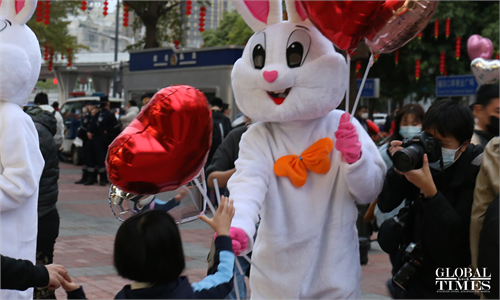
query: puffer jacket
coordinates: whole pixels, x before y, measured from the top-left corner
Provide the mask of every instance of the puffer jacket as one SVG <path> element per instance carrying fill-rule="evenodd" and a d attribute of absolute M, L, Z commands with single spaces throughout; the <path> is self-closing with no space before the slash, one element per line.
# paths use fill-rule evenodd
<path fill-rule="evenodd" d="M 54 140 L 54 136 L 57 131 L 57 121 L 53 114 L 45 111 L 38 107 L 30 107 L 25 111 L 33 120 L 39 136 L 40 149 L 44 159 L 45 164 L 40 181 L 38 203 L 38 217 L 40 218 L 56 208 L 56 204 L 58 197 L 59 164 L 57 147 Z"/>

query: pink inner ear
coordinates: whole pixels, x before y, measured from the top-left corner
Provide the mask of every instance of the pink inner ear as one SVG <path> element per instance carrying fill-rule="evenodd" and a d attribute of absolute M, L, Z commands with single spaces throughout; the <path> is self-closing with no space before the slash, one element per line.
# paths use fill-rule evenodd
<path fill-rule="evenodd" d="M 299 2 L 301 1 L 295 1 L 295 6 L 297 13 L 304 22 L 306 20 L 308 16 L 304 9 L 303 8 L 301 3 Z"/>
<path fill-rule="evenodd" d="M 250 0 L 248 1 L 244 1 L 244 2 L 249 10 L 256 19 L 266 24 L 267 24 L 267 19 L 270 10 L 269 1 L 254 1 Z"/>
<path fill-rule="evenodd" d="M 16 9 L 16 13 L 19 13 L 22 9 L 24 7 L 25 1 L 26 0 L 17 0 L 15 1 Z"/>

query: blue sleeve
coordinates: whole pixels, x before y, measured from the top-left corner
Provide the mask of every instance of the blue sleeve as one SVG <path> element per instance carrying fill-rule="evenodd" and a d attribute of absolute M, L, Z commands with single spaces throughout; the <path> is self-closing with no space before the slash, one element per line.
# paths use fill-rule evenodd
<path fill-rule="evenodd" d="M 233 272 L 235 256 L 232 250 L 232 241 L 230 237 L 224 236 L 218 236 L 214 242 L 215 246 L 214 267 L 218 268 L 215 273 L 208 276 L 201 281 L 192 285 L 195 298 L 200 299 L 223 299 L 230 293 L 233 288 Z"/>
<path fill-rule="evenodd" d="M 161 200 L 157 199 L 154 200 L 155 204 L 154 205 L 154 209 L 168 211 L 172 209 L 180 204 L 181 203 L 174 200 L 176 199 L 173 198 L 166 202 L 165 202 Z"/>

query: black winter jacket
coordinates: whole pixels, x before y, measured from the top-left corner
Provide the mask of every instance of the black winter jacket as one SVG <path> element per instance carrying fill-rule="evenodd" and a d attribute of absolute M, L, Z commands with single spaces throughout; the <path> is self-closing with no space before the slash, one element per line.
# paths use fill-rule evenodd
<path fill-rule="evenodd" d="M 49 283 L 49 275 L 47 270 L 44 265 L 36 266 L 30 261 L 22 259 L 16 259 L 1 255 L 1 289 L 25 290 L 31 287 L 46 287 Z"/>
<path fill-rule="evenodd" d="M 51 113 L 44 111 L 38 107 L 34 106 L 27 109 L 26 113 L 31 117 L 35 124 L 39 137 L 40 149 L 44 159 L 45 164 L 40 181 L 38 203 L 38 218 L 42 217 L 56 208 L 56 204 L 58 197 L 59 162 L 57 147 L 53 138 L 57 130 L 57 122 L 55 118 Z"/>
<path fill-rule="evenodd" d="M 211 172 L 218 171 L 226 171 L 235 168 L 235 162 L 238 158 L 239 150 L 239 143 L 243 134 L 247 129 L 246 123 L 244 126 L 238 127 L 232 130 L 217 149 L 212 159 L 211 163 L 206 172 L 207 179 Z"/>
<path fill-rule="evenodd" d="M 438 191 L 433 198 L 424 198 L 419 189 L 411 183 L 403 176 L 397 174 L 392 167 L 388 170 L 382 191 L 378 198 L 378 206 L 382 212 L 389 212 L 401 204 L 403 200 L 407 198 L 407 203 L 412 203 L 409 213 L 405 219 L 404 237 L 394 263 L 394 273 L 404 265 L 402 253 L 406 245 L 412 242 L 421 244 L 424 259 L 419 275 L 413 277 L 411 287 L 406 291 L 402 292 L 403 298 L 429 299 L 448 298 L 476 298 L 472 293 L 440 293 L 436 284 L 436 268 L 449 268 L 453 271 L 456 267 L 467 268 L 471 263 L 471 257 L 469 241 L 471 211 L 476 178 L 479 171 L 483 150 L 482 146 L 469 145 L 456 162 L 442 172 L 431 169 L 433 179 Z"/>

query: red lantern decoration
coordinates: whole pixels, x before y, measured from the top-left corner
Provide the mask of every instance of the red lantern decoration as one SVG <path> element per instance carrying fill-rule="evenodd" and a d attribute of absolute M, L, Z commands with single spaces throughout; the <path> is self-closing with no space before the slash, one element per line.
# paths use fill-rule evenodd
<path fill-rule="evenodd" d="M 455 51 L 456 60 L 459 60 L 461 55 L 461 37 L 459 36 L 457 36 L 456 41 L 456 53 Z"/>
<path fill-rule="evenodd" d="M 445 71 L 445 53 L 444 51 L 440 53 L 440 74 L 443 75 Z"/>
<path fill-rule="evenodd" d="M 36 21 L 37 23 L 41 23 L 43 20 L 43 3 L 42 1 L 38 1 L 37 3 L 36 14 Z"/>
<path fill-rule="evenodd" d="M 123 26 L 126 27 L 128 26 L 129 8 L 128 4 L 124 3 L 123 12 Z"/>
<path fill-rule="evenodd" d="M 174 44 L 176 49 L 179 49 L 180 41 L 176 40 L 175 39 Z"/>
<path fill-rule="evenodd" d="M 85 1 L 81 1 L 81 9 L 82 11 L 86 11 L 87 9 L 87 2 Z"/>
<path fill-rule="evenodd" d="M 205 6 L 201 6 L 200 9 L 199 27 L 199 31 L 202 32 L 206 29 L 204 29 L 205 23 L 205 18 L 206 12 L 205 14 L 206 8 Z"/>
<path fill-rule="evenodd" d="M 104 1 L 103 4 L 103 15 L 106 16 L 108 15 L 108 4 L 110 4 L 106 1 Z"/>
<path fill-rule="evenodd" d="M 498 60 L 499 59 L 499 55 L 498 51 L 495 55 L 495 59 Z"/>
<path fill-rule="evenodd" d="M 396 66 L 398 65 L 399 61 L 399 50 L 398 48 L 395 52 L 395 62 Z"/>
<path fill-rule="evenodd" d="M 418 35 L 418 40 L 422 40 L 421 39 L 423 35 L 423 34 L 421 31 Z"/>
<path fill-rule="evenodd" d="M 44 6 L 45 7 L 43 19 L 44 19 L 43 23 L 46 25 L 49 25 L 50 23 L 50 6 L 51 8 L 50 0 L 46 0 Z"/>
<path fill-rule="evenodd" d="M 380 56 L 381 55 L 377 54 L 375 56 L 375 62 L 378 61 L 378 60 Z"/>
<path fill-rule="evenodd" d="M 419 80 L 420 76 L 420 72 L 421 60 L 419 59 L 416 60 L 415 69 L 415 77 L 417 81 Z"/>
<path fill-rule="evenodd" d="M 189 15 L 187 16 L 191 15 L 192 3 L 192 1 L 186 1 L 186 15 Z"/>
<path fill-rule="evenodd" d="M 448 38 L 450 34 L 450 18 L 448 18 L 446 19 L 446 23 L 445 32 L 446 38 Z"/>
<path fill-rule="evenodd" d="M 356 63 L 356 74 L 357 72 L 358 74 L 361 69 L 361 61 L 358 60 Z"/>
<path fill-rule="evenodd" d="M 68 62 L 67 66 L 69 67 L 72 66 L 72 49 L 70 48 L 67 49 L 68 53 Z"/>
<path fill-rule="evenodd" d="M 50 49 L 49 46 L 45 45 L 44 50 L 44 60 L 47 61 L 49 60 L 49 53 Z"/>
<path fill-rule="evenodd" d="M 439 21 L 437 18 L 435 21 L 434 35 L 436 40 L 437 40 L 439 33 Z"/>
<path fill-rule="evenodd" d="M 51 47 L 50 50 L 50 56 L 48 64 L 48 70 L 51 71 L 53 70 L 53 60 L 54 52 L 54 48 Z"/>

